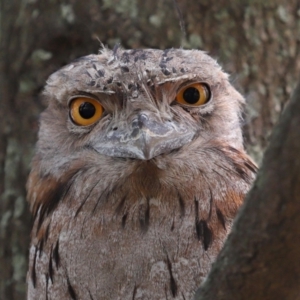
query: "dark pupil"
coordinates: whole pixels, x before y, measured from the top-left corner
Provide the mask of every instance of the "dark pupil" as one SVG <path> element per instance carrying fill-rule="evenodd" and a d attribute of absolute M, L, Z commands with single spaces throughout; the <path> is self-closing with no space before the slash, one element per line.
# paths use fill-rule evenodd
<path fill-rule="evenodd" d="M 96 110 L 94 105 L 88 102 L 83 102 L 79 107 L 79 113 L 81 117 L 85 119 L 89 119 L 93 117 L 95 114 Z"/>
<path fill-rule="evenodd" d="M 200 97 L 200 93 L 199 93 L 198 89 L 197 89 L 193 87 L 188 87 L 183 93 L 183 97 L 186 102 L 190 104 L 194 104 L 198 102 Z"/>

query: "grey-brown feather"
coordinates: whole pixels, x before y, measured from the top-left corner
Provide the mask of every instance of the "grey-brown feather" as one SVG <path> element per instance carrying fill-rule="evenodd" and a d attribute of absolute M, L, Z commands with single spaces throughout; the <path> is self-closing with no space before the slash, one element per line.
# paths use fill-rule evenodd
<path fill-rule="evenodd" d="M 256 166 L 244 152 L 240 122 L 241 107 L 244 102 L 243 98 L 230 84 L 227 76 L 213 59 L 201 51 L 173 49 L 165 50 L 123 50 L 119 48 L 114 51 L 104 50 L 98 55 L 92 55 L 79 59 L 50 76 L 45 89 L 48 107 L 42 115 L 38 143 L 31 174 L 28 181 L 28 199 L 35 218 L 32 236 L 28 277 L 28 299 L 190 299 L 207 274 L 231 228 L 233 219 L 255 176 Z M 192 139 L 178 148 L 158 155 L 148 160 L 105 155 L 95 151 L 95 143 L 101 134 L 109 132 L 114 127 L 126 126 L 139 110 L 150 111 L 152 117 L 164 122 L 173 120 L 197 132 Z M 100 101 L 105 110 L 104 116 L 93 126 L 77 126 L 69 118 L 69 99 L 76 95 L 92 95 Z M 211 86 L 212 98 L 208 104 L 199 108 L 185 108 L 173 102 L 181 85 L 195 81 L 204 82 Z"/>

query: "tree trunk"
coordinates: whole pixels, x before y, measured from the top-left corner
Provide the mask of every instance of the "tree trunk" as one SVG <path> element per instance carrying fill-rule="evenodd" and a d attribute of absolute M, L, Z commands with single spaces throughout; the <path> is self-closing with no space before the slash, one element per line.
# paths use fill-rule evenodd
<path fill-rule="evenodd" d="M 174 0 L 158 0 L 154 3 L 149 0 L 87 0 L 83 1 L 61 0 L 48 1 L 24 0 L 0 0 L 0 161 L 0 299 L 24 299 L 30 227 L 30 216 L 25 199 L 25 183 L 29 169 L 38 127 L 38 116 L 44 106 L 38 96 L 47 77 L 55 70 L 79 56 L 96 53 L 101 46 L 99 41 L 110 47 L 119 42 L 126 48 L 152 47 L 161 49 L 171 47 L 200 48 L 217 57 L 226 70 L 231 74 L 232 81 L 246 97 L 245 130 L 246 144 L 249 152 L 259 163 L 267 143 L 271 130 L 295 86 L 300 69 L 299 48 L 300 4 L 298 0 L 243 1 L 231 1 L 203 0 L 179 0 L 176 6 Z M 186 37 L 179 27 L 183 20 L 185 24 Z M 293 173 L 287 171 L 281 175 L 292 179 Z M 181 23 L 178 15 L 182 16 Z"/>

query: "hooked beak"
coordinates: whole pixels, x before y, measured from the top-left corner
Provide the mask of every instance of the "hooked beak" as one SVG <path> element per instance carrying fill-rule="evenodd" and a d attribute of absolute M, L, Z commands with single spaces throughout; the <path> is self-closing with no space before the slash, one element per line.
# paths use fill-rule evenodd
<path fill-rule="evenodd" d="M 161 154 L 166 153 L 179 148 L 191 141 L 195 135 L 195 131 L 186 125 L 181 125 L 175 121 L 169 121 L 163 122 L 152 119 L 145 113 L 138 113 L 129 125 L 123 128 L 115 128 L 111 130 L 99 139 L 97 143 L 93 146 L 96 151 L 102 154 L 115 157 L 123 157 L 134 158 L 144 160 L 149 160 Z"/>

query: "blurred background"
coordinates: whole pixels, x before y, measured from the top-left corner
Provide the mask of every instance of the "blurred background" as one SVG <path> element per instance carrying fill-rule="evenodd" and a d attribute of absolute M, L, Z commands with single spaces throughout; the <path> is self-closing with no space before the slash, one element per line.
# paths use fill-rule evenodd
<path fill-rule="evenodd" d="M 260 163 L 272 129 L 297 83 L 300 67 L 300 0 L 239 0 L 153 0 L 0 0 L 0 300 L 25 299 L 27 263 L 30 234 L 31 218 L 26 199 L 26 182 L 37 136 L 39 115 L 45 104 L 40 96 L 45 80 L 54 71 L 78 57 L 98 52 L 102 43 L 111 48 L 118 42 L 125 48 L 158 48 L 163 49 L 173 47 L 194 48 L 204 50 L 216 59 L 230 75 L 232 83 L 246 98 L 246 105 L 244 117 L 244 131 L 246 149 L 256 162 Z"/>

